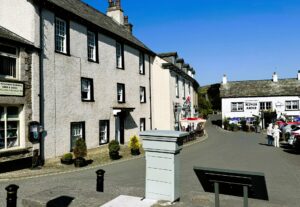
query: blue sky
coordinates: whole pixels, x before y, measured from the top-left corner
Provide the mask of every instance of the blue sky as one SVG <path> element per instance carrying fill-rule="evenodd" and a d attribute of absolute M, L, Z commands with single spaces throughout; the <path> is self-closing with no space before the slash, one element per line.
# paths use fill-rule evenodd
<path fill-rule="evenodd" d="M 224 73 L 227 75 L 229 81 L 242 80 L 270 79 L 273 72 L 277 72 L 279 78 L 295 78 L 300 67 L 300 0 L 295 0 L 140 0 L 121 0 L 121 4 L 125 14 L 129 16 L 129 20 L 133 25 L 133 34 L 156 53 L 177 51 L 179 55 L 196 70 L 196 78 L 201 86 L 220 82 Z M 105 13 L 108 5 L 107 0 L 85 0 L 83 1 Z"/>

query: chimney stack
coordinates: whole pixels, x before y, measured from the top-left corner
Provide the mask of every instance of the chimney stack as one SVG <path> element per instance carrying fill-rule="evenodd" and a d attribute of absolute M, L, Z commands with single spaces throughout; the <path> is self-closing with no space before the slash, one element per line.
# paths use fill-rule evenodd
<path fill-rule="evenodd" d="M 278 82 L 278 77 L 276 72 L 274 72 L 272 76 L 273 82 Z"/>
<path fill-rule="evenodd" d="M 222 84 L 227 84 L 227 78 L 226 74 L 223 75 Z"/>
<path fill-rule="evenodd" d="M 298 70 L 297 79 L 300 80 L 300 70 Z"/>
<path fill-rule="evenodd" d="M 118 23 L 122 25 L 124 25 L 124 16 L 123 11 L 121 7 L 121 3 L 120 0 L 108 0 L 108 4 L 109 4 L 107 12 L 107 16 L 111 17 L 114 20 Z"/>

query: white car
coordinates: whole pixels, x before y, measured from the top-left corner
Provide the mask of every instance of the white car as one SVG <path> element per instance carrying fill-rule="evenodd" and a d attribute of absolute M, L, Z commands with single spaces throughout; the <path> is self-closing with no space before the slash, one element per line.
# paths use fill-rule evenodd
<path fill-rule="evenodd" d="M 300 135 L 300 126 L 298 125 L 293 129 L 291 130 L 290 137 L 288 141 L 289 144 L 292 145 L 293 145 L 293 143 L 295 139 L 295 135 Z"/>

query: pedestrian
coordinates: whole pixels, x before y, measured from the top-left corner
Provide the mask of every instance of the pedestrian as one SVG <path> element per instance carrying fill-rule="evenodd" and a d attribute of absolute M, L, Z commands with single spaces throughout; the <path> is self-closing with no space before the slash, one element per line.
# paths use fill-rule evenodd
<path fill-rule="evenodd" d="M 270 123 L 267 128 L 267 136 L 268 144 L 269 146 L 273 145 L 273 136 L 272 131 L 273 133 L 273 127 L 272 123 Z"/>
<path fill-rule="evenodd" d="M 279 144 L 280 133 L 281 131 L 278 126 L 279 125 L 275 125 L 273 131 L 274 145 L 276 147 L 280 147 Z"/>

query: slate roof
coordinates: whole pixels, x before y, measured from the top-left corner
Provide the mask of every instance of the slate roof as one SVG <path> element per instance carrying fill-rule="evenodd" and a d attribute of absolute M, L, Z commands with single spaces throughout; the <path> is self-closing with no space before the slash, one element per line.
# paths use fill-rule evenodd
<path fill-rule="evenodd" d="M 228 82 L 225 84 L 221 84 L 220 89 L 220 95 L 222 98 L 226 98 L 249 97 L 259 97 L 282 96 L 300 96 L 300 80 L 294 79 L 278 79 L 278 82 L 274 82 L 271 80 L 260 80 L 238 81 Z"/>
<path fill-rule="evenodd" d="M 158 56 L 162 58 L 167 57 L 173 56 L 178 57 L 178 56 L 177 52 L 168 52 L 166 53 L 159 53 Z"/>
<path fill-rule="evenodd" d="M 1 26 L 0 27 L 0 38 L 4 38 L 2 39 L 8 40 L 19 43 L 32 46 L 34 45 L 33 43 L 20 36 L 9 30 Z"/>
<path fill-rule="evenodd" d="M 45 0 L 44 4 L 48 2 L 61 8 L 97 26 L 120 37 L 149 52 L 153 54 L 156 54 L 153 52 L 145 45 L 130 33 L 125 27 L 126 26 L 121 25 L 116 22 L 111 18 L 85 3 L 79 0 Z"/>

